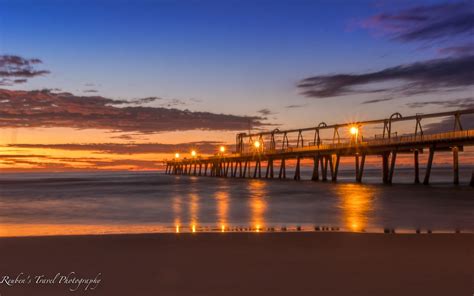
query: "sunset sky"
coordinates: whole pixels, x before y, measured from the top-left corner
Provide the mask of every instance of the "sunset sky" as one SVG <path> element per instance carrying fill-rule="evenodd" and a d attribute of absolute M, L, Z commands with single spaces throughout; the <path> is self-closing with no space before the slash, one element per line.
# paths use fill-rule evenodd
<path fill-rule="evenodd" d="M 177 150 L 186 153 L 194 146 L 202 153 L 212 153 L 219 144 L 234 144 L 236 133 L 243 131 L 292 128 L 313 126 L 322 121 L 333 123 L 382 118 L 396 112 L 408 115 L 474 107 L 474 1 L 362 1 L 26 1 L 5 1 L 0 2 L 0 172 L 37 170 L 48 171 L 106 169 L 158 169 L 160 160 L 171 157 Z M 427 131 L 437 131 L 444 125 L 427 121 Z M 464 128 L 474 128 L 474 117 L 466 117 L 463 122 Z M 411 132 L 412 127 L 400 126 L 400 132 Z"/>

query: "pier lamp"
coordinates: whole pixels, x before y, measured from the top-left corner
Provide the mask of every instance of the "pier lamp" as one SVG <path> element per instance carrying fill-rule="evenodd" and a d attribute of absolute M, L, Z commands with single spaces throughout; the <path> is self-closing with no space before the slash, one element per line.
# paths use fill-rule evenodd
<path fill-rule="evenodd" d="M 219 151 L 222 153 L 224 153 L 226 149 L 225 146 L 220 146 Z"/>
<path fill-rule="evenodd" d="M 357 135 L 359 130 L 358 131 L 358 127 L 354 126 L 353 125 L 350 129 L 350 133 L 353 135 Z"/>
<path fill-rule="evenodd" d="M 259 142 L 258 140 L 253 143 L 253 144 L 256 149 L 259 149 L 261 145 L 260 140 Z"/>
<path fill-rule="evenodd" d="M 177 160 L 180 156 L 180 154 L 179 153 L 175 153 L 175 157 Z"/>
<path fill-rule="evenodd" d="M 197 152 L 194 150 L 191 151 L 191 156 L 194 157 L 198 156 L 197 155 Z"/>

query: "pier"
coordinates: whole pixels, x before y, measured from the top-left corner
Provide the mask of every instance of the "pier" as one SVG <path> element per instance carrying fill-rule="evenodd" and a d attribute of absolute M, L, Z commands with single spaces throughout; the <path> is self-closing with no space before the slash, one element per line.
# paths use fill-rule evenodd
<path fill-rule="evenodd" d="M 284 179 L 291 177 L 295 180 L 301 180 L 301 163 L 305 158 L 313 161 L 312 181 L 337 181 L 338 177 L 340 158 L 345 157 L 353 158 L 355 165 L 354 178 L 356 182 L 363 182 L 365 161 L 367 156 L 380 156 L 382 168 L 381 180 L 385 184 L 391 184 L 396 170 L 397 154 L 413 154 L 414 183 L 429 184 L 433 162 L 437 152 L 452 152 L 453 184 L 459 184 L 459 153 L 464 151 L 464 147 L 474 145 L 474 129 L 463 129 L 461 120 L 465 115 L 474 114 L 474 108 L 456 111 L 414 115 L 405 117 L 398 113 L 393 113 L 390 117 L 382 119 L 334 124 L 320 123 L 313 127 L 298 129 L 269 131 L 257 133 L 239 133 L 236 137 L 235 151 L 226 154 L 222 146 L 221 151 L 210 157 L 199 157 L 194 150 L 191 158 L 180 159 L 178 154 L 176 159 L 166 161 L 165 174 L 241 178 L 251 178 Z M 436 125 L 443 127 L 444 132 L 424 132 L 424 122 L 443 119 L 442 123 Z M 420 169 L 419 156 L 423 153 L 429 153 L 424 176 L 420 180 Z M 287 160 L 296 160 L 293 176 L 287 176 Z M 413 132 L 400 134 L 395 129 L 396 125 L 404 126 L 404 130 L 412 128 Z M 368 130 L 378 130 L 382 133 L 365 137 L 364 133 Z M 474 171 L 469 184 L 474 187 Z"/>

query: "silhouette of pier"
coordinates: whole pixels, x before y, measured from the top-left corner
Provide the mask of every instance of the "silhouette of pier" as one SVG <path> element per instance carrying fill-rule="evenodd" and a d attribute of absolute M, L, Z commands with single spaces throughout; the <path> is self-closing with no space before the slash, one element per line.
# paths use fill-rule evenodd
<path fill-rule="evenodd" d="M 193 157 L 166 161 L 166 174 L 242 178 L 270 178 L 287 179 L 287 160 L 296 160 L 293 179 L 301 180 L 301 160 L 310 158 L 313 162 L 312 181 L 337 181 L 341 157 L 352 157 L 355 162 L 355 182 L 362 182 L 366 157 L 372 155 L 381 157 L 383 183 L 391 184 L 396 168 L 397 154 L 413 154 L 414 174 L 414 183 L 420 183 L 420 172 L 419 155 L 427 151 L 428 157 L 423 184 L 429 184 L 435 152 L 442 151 L 452 151 L 453 183 L 459 185 L 459 153 L 463 151 L 465 146 L 474 145 L 474 129 L 464 129 L 461 122 L 464 117 L 468 120 L 473 120 L 465 115 L 474 114 L 474 109 L 416 115 L 404 117 L 399 113 L 392 114 L 389 118 L 329 125 L 323 122 L 314 127 L 300 129 L 282 130 L 276 129 L 272 131 L 256 133 L 237 133 L 235 150 L 231 153 L 220 152 L 208 157 L 200 157 L 193 151 Z M 413 133 L 398 134 L 395 128 L 396 124 L 406 130 L 412 127 Z M 366 131 L 381 131 L 381 134 L 374 134 L 368 137 L 363 136 Z M 474 185 L 474 171 L 469 184 Z M 423 122 L 432 120 L 424 126 Z M 433 119 L 439 121 L 434 124 Z"/>

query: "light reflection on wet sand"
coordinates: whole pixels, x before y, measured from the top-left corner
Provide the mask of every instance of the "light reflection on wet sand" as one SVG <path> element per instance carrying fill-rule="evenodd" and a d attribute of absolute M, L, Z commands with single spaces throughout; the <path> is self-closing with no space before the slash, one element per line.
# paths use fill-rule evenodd
<path fill-rule="evenodd" d="M 34 236 L 45 236 L 68 235 L 91 235 L 114 234 L 152 233 L 163 232 L 171 232 L 174 230 L 169 227 L 153 225 L 131 225 L 127 224 L 123 225 L 88 225 L 66 224 L 0 224 L 0 237 Z"/>

